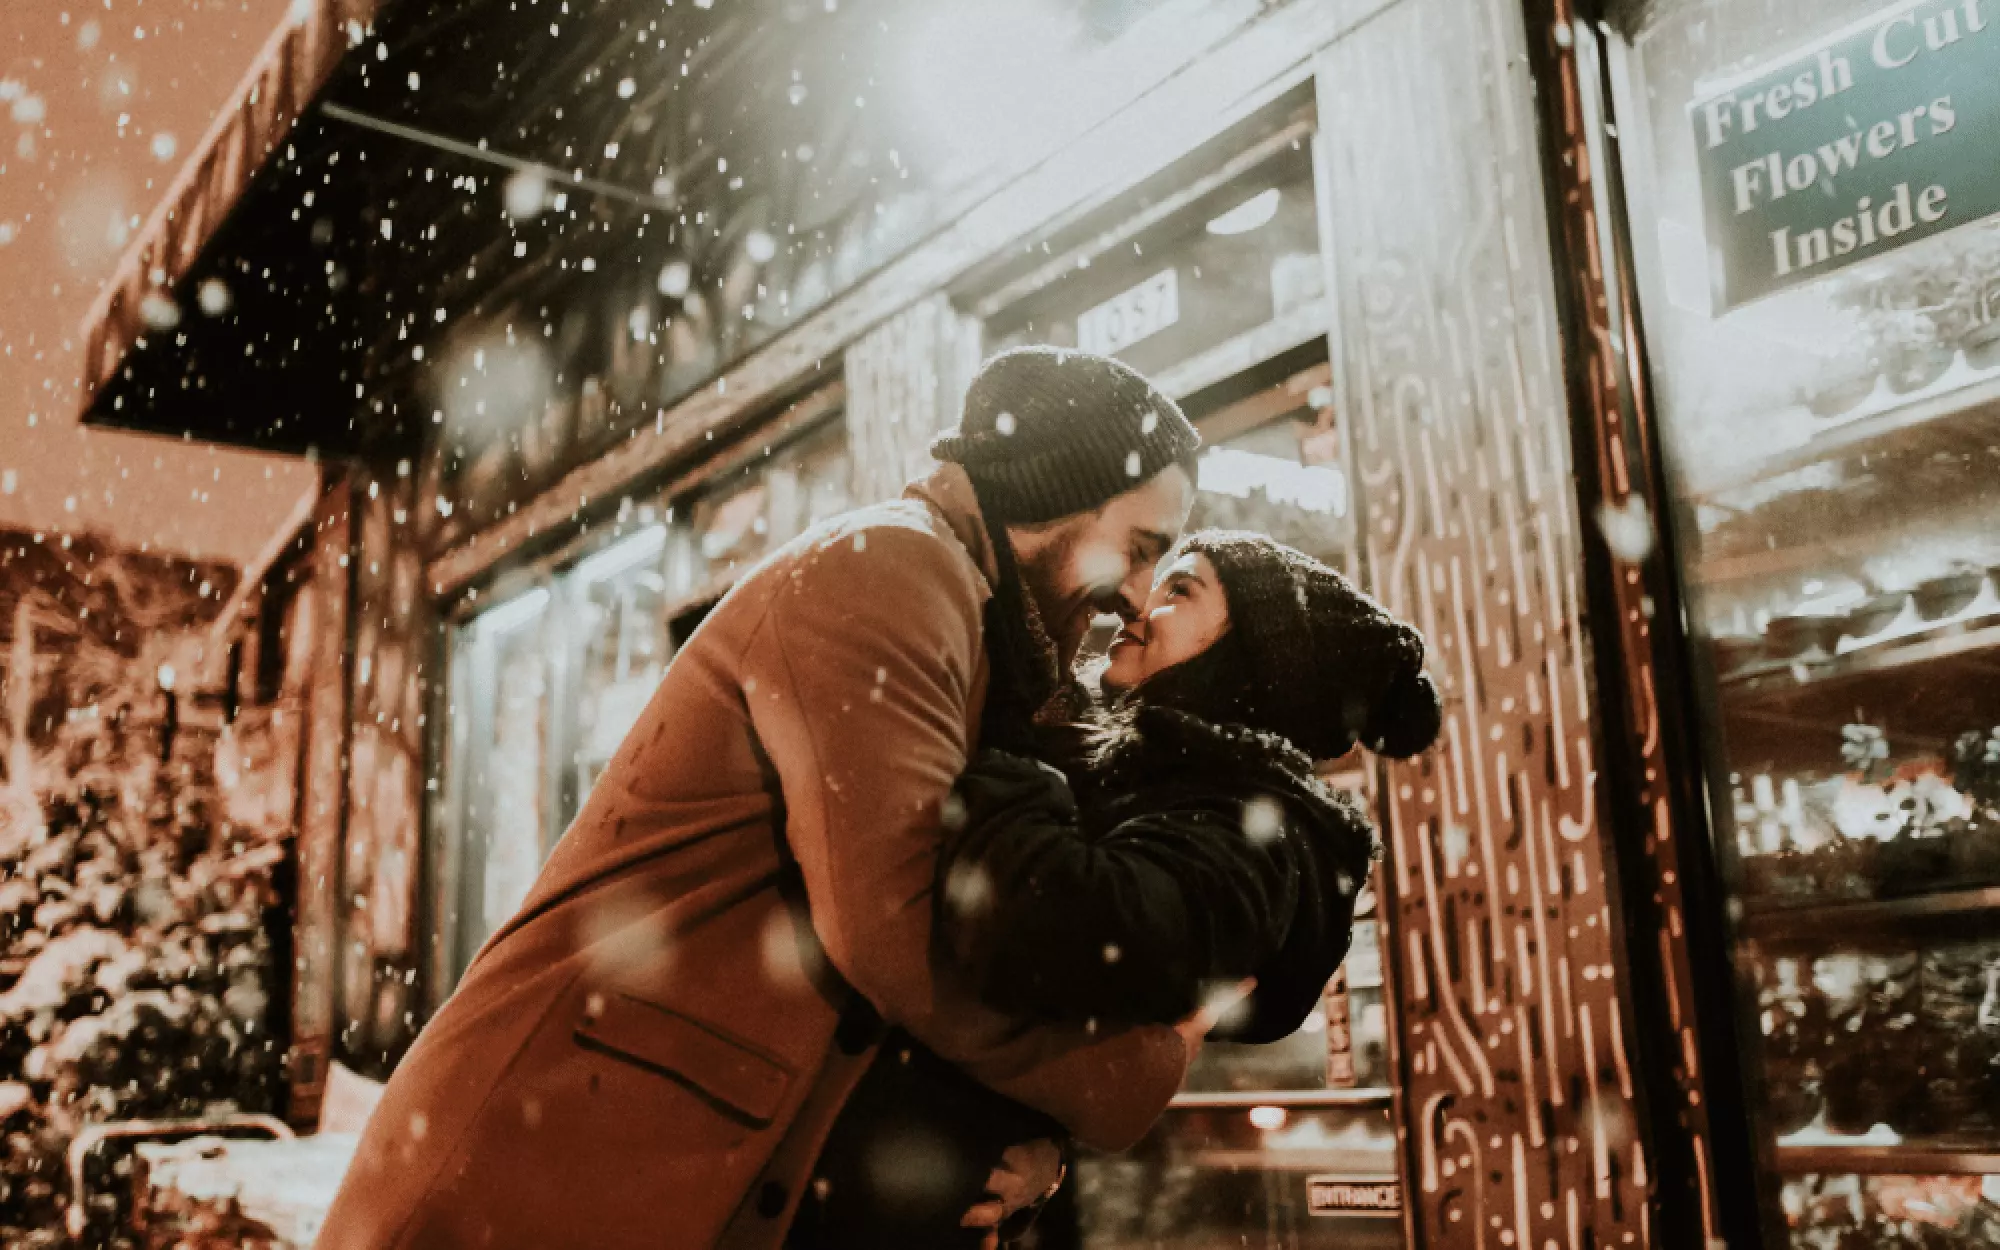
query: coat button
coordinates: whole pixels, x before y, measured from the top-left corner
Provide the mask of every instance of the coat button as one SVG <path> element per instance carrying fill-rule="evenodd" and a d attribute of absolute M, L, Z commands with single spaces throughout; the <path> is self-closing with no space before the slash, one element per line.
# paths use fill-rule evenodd
<path fill-rule="evenodd" d="M 777 1181 L 767 1180 L 760 1186 L 756 1200 L 756 1209 L 761 1216 L 774 1219 L 782 1215 L 786 1207 L 788 1195 L 785 1187 Z"/>

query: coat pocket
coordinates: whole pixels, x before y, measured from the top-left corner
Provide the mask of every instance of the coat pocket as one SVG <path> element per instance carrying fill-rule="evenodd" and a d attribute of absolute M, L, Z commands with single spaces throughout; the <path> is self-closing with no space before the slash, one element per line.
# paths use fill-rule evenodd
<path fill-rule="evenodd" d="M 579 1044 L 665 1076 L 689 1088 L 723 1112 L 756 1129 L 770 1125 L 778 1115 L 795 1074 L 789 1066 L 744 1041 L 669 1008 L 611 991 L 600 998 L 574 1031 Z"/>

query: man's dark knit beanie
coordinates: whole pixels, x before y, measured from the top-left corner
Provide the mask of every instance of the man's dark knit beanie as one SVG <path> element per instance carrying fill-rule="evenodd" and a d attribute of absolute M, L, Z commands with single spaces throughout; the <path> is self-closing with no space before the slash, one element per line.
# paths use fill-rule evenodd
<path fill-rule="evenodd" d="M 1230 628 L 1250 671 L 1246 699 L 1258 728 L 1276 732 L 1317 760 L 1342 756 L 1357 742 L 1380 754 L 1403 759 L 1429 748 L 1441 729 L 1441 703 L 1435 686 L 1423 670 L 1426 643 L 1417 629 L 1396 618 L 1333 569 L 1303 553 L 1255 533 L 1208 529 L 1185 538 L 1178 550 L 1201 552 L 1213 564 L 1230 606 Z"/>
<path fill-rule="evenodd" d="M 1109 357 L 1067 349 L 1032 346 L 1005 350 L 986 361 L 970 385 L 960 426 L 931 444 L 936 459 L 962 465 L 976 486 L 983 506 L 998 513 L 994 521 L 1030 525 L 1096 509 L 1176 463 L 1191 466 L 1201 439 L 1175 402 L 1129 366 Z"/>

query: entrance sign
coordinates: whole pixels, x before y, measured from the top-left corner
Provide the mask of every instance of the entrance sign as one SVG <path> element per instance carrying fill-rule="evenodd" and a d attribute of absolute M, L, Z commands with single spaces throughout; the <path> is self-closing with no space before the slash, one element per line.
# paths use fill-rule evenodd
<path fill-rule="evenodd" d="M 1392 1177 L 1353 1177 L 1333 1175 L 1312 1175 L 1307 1177 L 1308 1216 L 1371 1216 L 1394 1217 L 1400 1215 L 1402 1206 L 1400 1181 Z"/>
<path fill-rule="evenodd" d="M 1076 324 L 1077 345 L 1081 350 L 1106 355 L 1112 355 L 1177 323 L 1180 317 L 1177 271 L 1168 268 L 1080 314 Z"/>
<path fill-rule="evenodd" d="M 1708 229 L 1713 297 L 1717 313 L 2000 211 L 2000 0 L 1906 0 L 1797 53 L 1752 71 L 1689 104 Z"/>

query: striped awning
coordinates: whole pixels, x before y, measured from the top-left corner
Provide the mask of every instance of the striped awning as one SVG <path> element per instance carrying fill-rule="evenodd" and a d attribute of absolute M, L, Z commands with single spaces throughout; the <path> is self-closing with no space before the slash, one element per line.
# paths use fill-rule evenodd
<path fill-rule="evenodd" d="M 212 237 L 350 49 L 365 40 L 372 20 L 386 0 L 292 0 L 284 23 L 261 48 L 245 76 L 165 190 L 81 326 L 84 345 L 82 409 L 86 414 L 148 328 L 147 300 L 167 297 L 190 272 Z"/>

